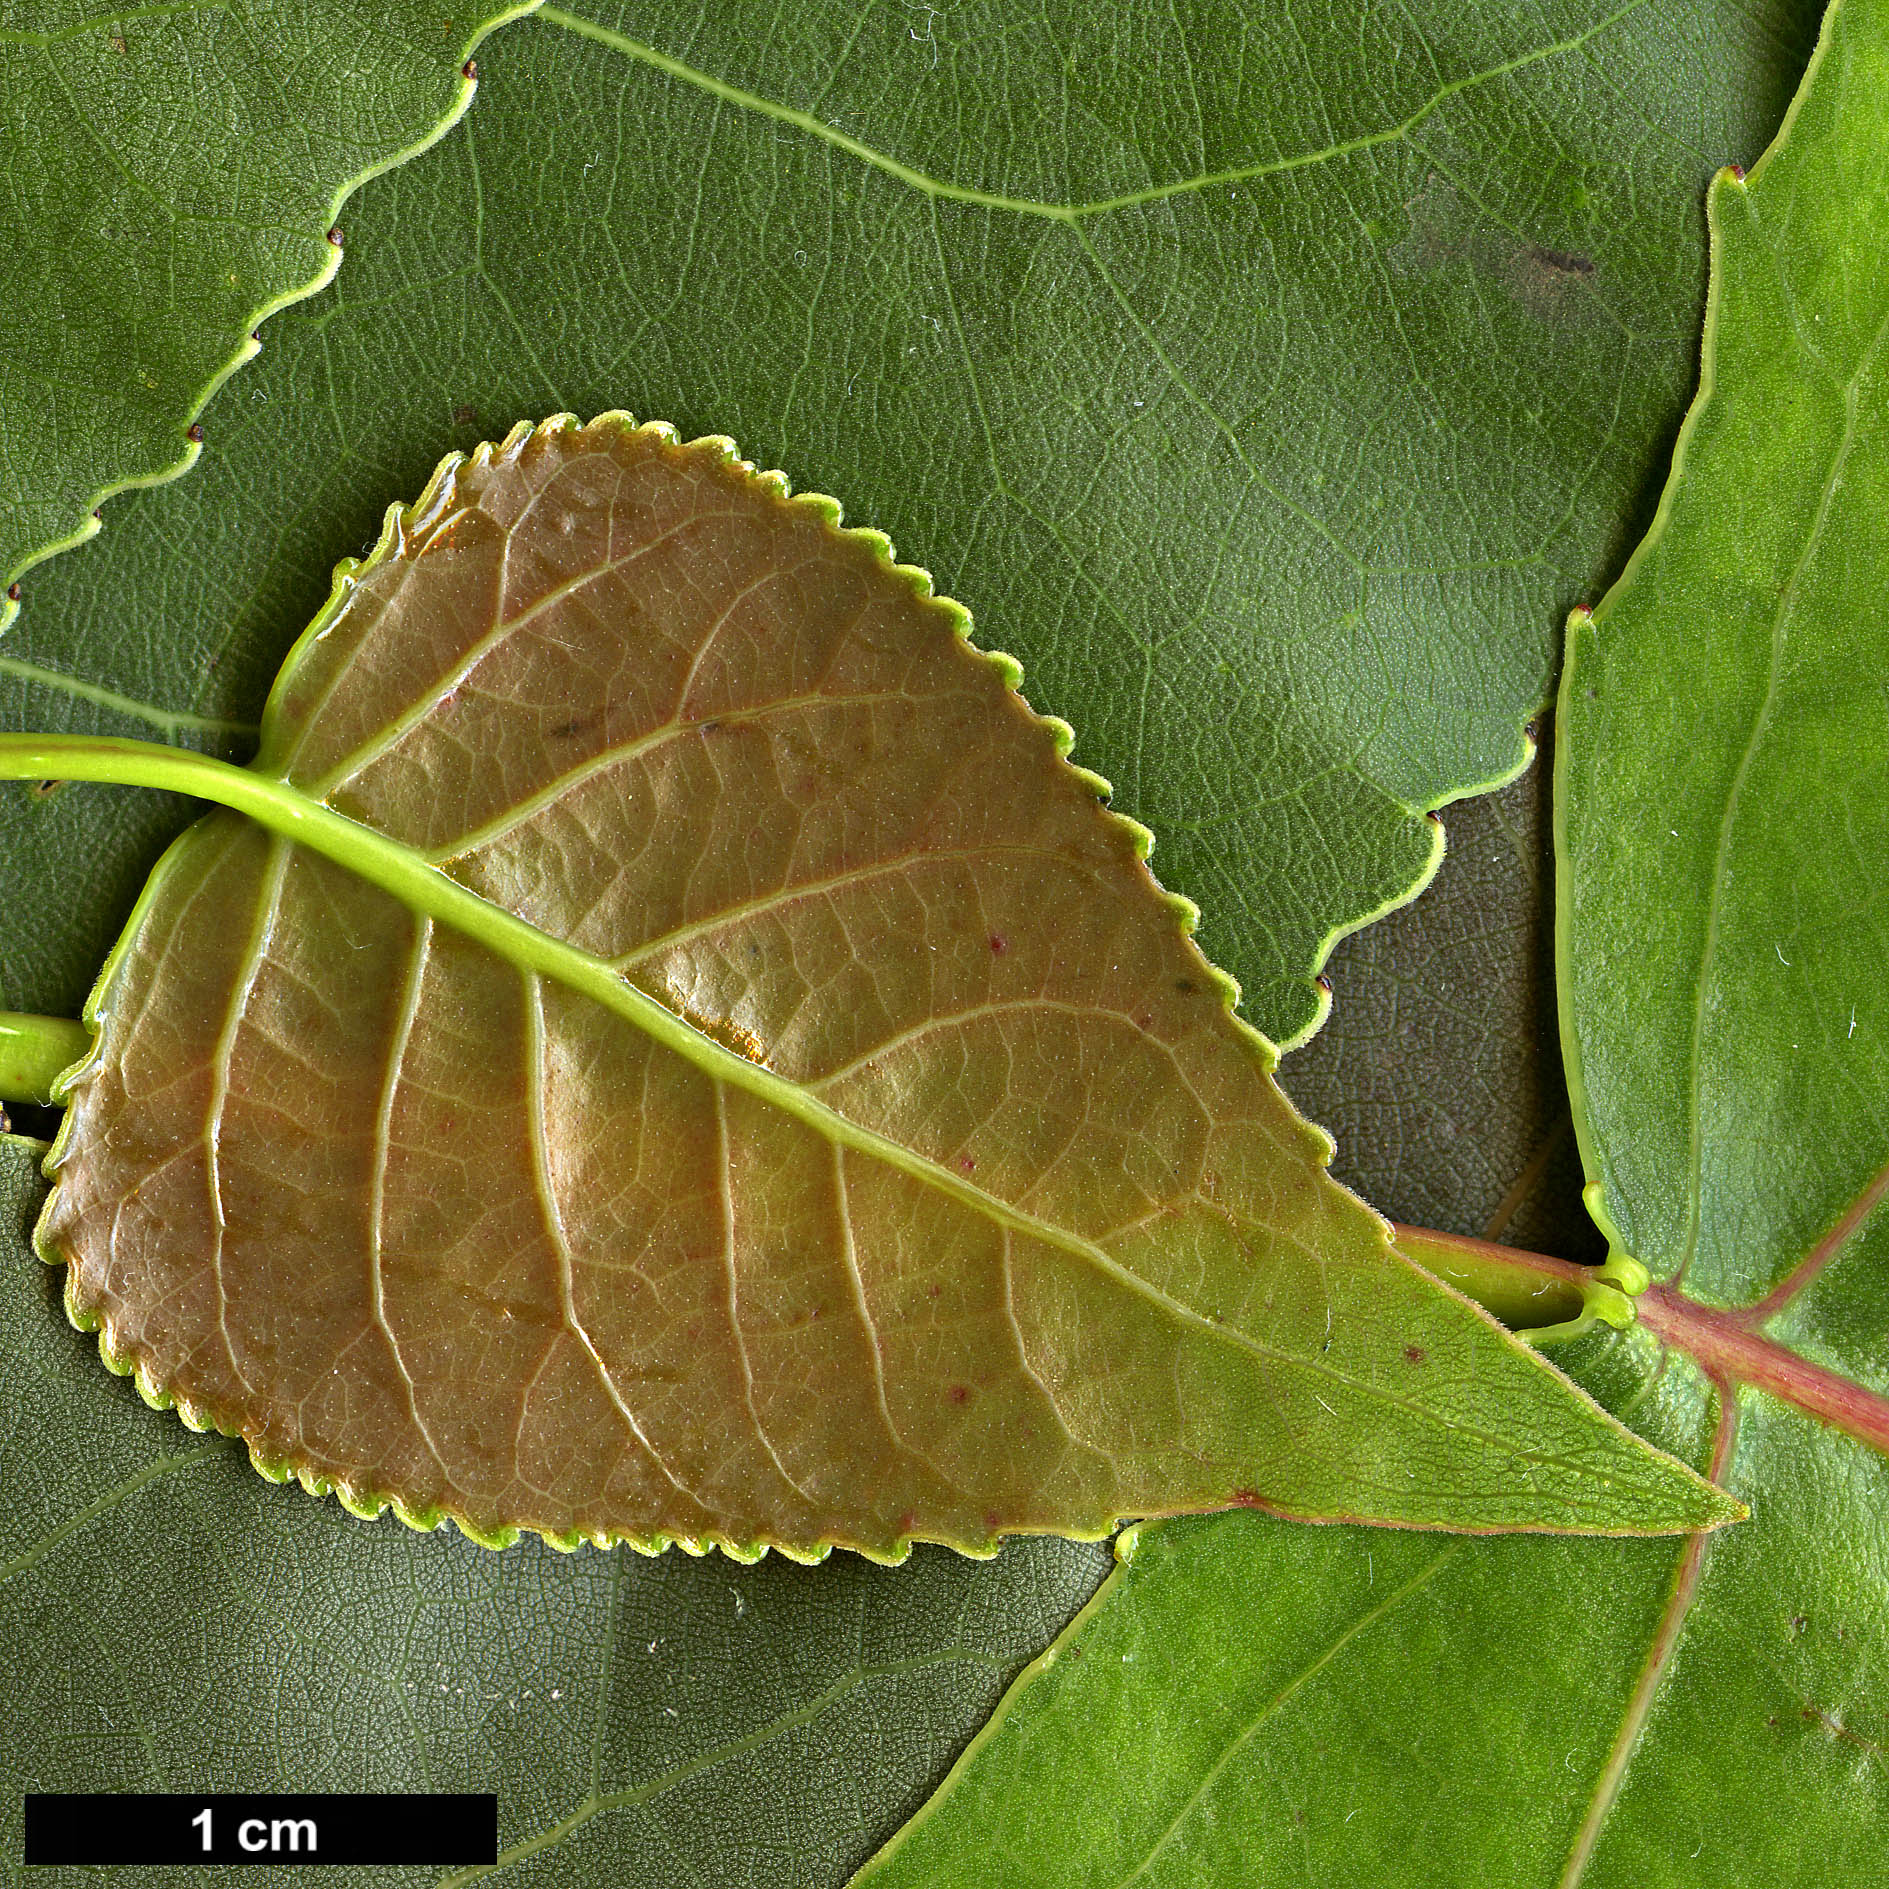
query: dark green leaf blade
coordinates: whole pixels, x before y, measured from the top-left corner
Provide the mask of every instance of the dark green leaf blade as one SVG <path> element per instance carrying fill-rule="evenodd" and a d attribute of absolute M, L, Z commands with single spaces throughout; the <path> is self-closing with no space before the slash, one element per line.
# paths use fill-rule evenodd
<path fill-rule="evenodd" d="M 1738 1091 L 1707 1085 L 1721 1128 L 1696 1199 L 1670 1174 L 1676 1134 L 1666 1011 L 1699 990 L 1634 985 L 1638 948 L 1698 931 L 1698 895 L 1669 854 L 1668 798 L 1694 812 L 1739 775 L 1752 719 L 1699 709 L 1740 679 L 1739 639 L 1722 629 L 1744 557 L 1760 561 L 1791 530 L 1790 479 L 1810 484 L 1809 512 L 1872 492 L 1868 439 L 1886 410 L 1879 384 L 1858 380 L 1844 479 L 1831 479 L 1845 429 L 1792 433 L 1792 408 L 1818 392 L 1799 364 L 1767 403 L 1763 365 L 1826 327 L 1855 334 L 1861 296 L 1880 298 L 1889 14 L 1840 6 L 1789 131 L 1742 193 L 1720 185 L 1719 212 L 1751 220 L 1722 250 L 1715 361 L 1654 539 L 1580 639 L 1565 693 L 1567 805 L 1562 957 L 1600 1150 L 1613 1220 L 1671 1272 L 1696 1226 L 1699 1261 L 1686 1283 L 1733 1312 L 1656 1284 L 1633 1333 L 1582 1341 L 1563 1355 L 1607 1403 L 1747 1496 L 1754 1520 L 1721 1538 L 1662 1554 L 1575 1544 L 1465 1544 L 1447 1561 L 1355 1536 L 1309 1546 L 1243 1519 L 1161 1530 L 1036 1684 L 1020 1688 L 954 1785 L 867 1875 L 878 1886 L 944 1881 L 975 1845 L 1042 1847 L 1049 1828 L 1086 1832 L 1060 1850 L 1062 1881 L 1453 1883 L 1486 1878 L 1533 1886 L 1875 1884 L 1889 1867 L 1889 1780 L 1883 1770 L 1889 1408 L 1882 1365 L 1889 1227 L 1875 1206 L 1889 1089 L 1870 1062 L 1836 1063 L 1826 983 L 1794 999 L 1751 973 L 1777 902 L 1762 870 L 1719 878 L 1720 952 L 1748 974 L 1706 981 L 1714 1052 L 1748 1034 L 1799 1054 L 1746 1065 Z M 1882 737 L 1843 739 L 1843 705 L 1885 666 L 1874 523 L 1828 546 L 1841 609 L 1825 623 L 1819 654 L 1846 649 L 1850 698 L 1781 661 L 1771 730 L 1798 758 L 1793 794 L 1813 815 L 1766 799 L 1763 749 L 1745 767 L 1755 857 L 1802 872 L 1810 923 L 1792 939 L 1817 966 L 1875 961 L 1870 903 L 1887 851 L 1868 819 L 1845 810 L 1881 768 Z M 1246 1709 L 1191 1745 L 1162 1736 L 1201 1695 L 1198 1667 L 1211 1657 Z M 1102 1718 L 1122 1734 L 1102 1762 L 1135 1782 L 1106 1820 L 1082 1809 L 1083 1778 L 1100 1754 L 1068 1727 Z M 1751 299 L 1801 239 L 1813 276 L 1792 321 L 1766 326 Z M 1232 1626 L 1273 1580 L 1305 1581 L 1275 1644 L 1245 1645 Z M 1207 1645 L 1191 1671 L 1144 1674 L 1188 1624 Z M 1782 1150 L 1739 1162 L 1748 1122 L 1789 1138 Z M 1747 416 L 1738 456 L 1711 466 L 1742 405 Z M 1769 637 L 1747 659 L 1767 693 Z M 1819 848 L 1800 819 L 1844 836 Z M 1736 335 L 1729 311 L 1742 302 L 1753 331 Z M 1798 547 L 1806 600 L 1818 566 Z M 1825 888 L 1851 871 L 1848 904 Z"/>
<path fill-rule="evenodd" d="M 1556 619 L 1604 569 L 1690 385 L 1691 319 L 1701 287 L 1697 186 L 1715 162 L 1756 148 L 1782 106 L 1793 26 L 1700 1 L 1681 14 L 1564 1 L 1514 18 L 1438 3 L 1394 29 L 1294 37 L 1220 7 L 1184 19 L 1099 4 L 1044 25 L 991 8 L 926 17 L 809 6 L 765 39 L 688 7 L 597 14 L 610 43 L 534 18 L 486 47 L 479 110 L 433 154 L 380 180 L 349 214 L 350 262 L 321 312 L 283 316 L 214 435 L 240 456 L 227 481 L 182 500 L 231 562 L 186 602 L 170 535 L 125 553 L 189 613 L 199 664 L 163 681 L 141 637 L 120 654 L 92 645 L 77 671 L 133 697 L 219 719 L 252 721 L 270 672 L 323 590 L 336 543 L 370 542 L 383 494 L 417 490 L 439 457 L 527 414 L 624 406 L 699 433 L 723 429 L 806 488 L 836 492 L 993 623 L 1130 812 L 1162 834 L 1161 876 L 1211 914 L 1203 945 L 1243 983 L 1248 1016 L 1280 1043 L 1312 1028 L 1326 941 L 1414 891 L 1439 846 L 1421 811 L 1513 770 L 1548 682 Z M 1179 193 L 1072 220 L 929 192 L 834 139 L 936 179 L 1061 210 L 1176 182 Z M 50 627 L 19 656 L 70 672 L 76 650 Z M 817 98 L 819 132 L 776 115 Z M 266 495 L 253 537 L 224 523 Z M 252 429 L 269 436 L 262 466 L 241 451 Z"/>
<path fill-rule="evenodd" d="M 9 82 L 0 124 L 0 170 L 9 178 L 0 220 L 7 279 L 0 334 L 0 584 L 99 528 L 90 511 L 113 492 L 175 476 L 198 452 L 185 430 L 229 372 L 257 351 L 249 332 L 269 313 L 320 288 L 340 261 L 335 215 L 357 184 L 431 144 L 466 108 L 474 83 L 463 62 L 489 31 L 536 0 L 480 0 L 453 19 L 409 0 L 359 15 L 266 0 L 252 7 L 156 6 L 105 16 L 53 0 L 11 6 L 0 36 Z M 15 613 L 10 597 L 0 601 L 0 630 Z"/>

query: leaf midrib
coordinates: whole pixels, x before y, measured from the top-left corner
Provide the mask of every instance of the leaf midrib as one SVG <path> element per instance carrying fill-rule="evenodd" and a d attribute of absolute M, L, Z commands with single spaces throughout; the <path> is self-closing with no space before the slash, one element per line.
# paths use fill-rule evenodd
<path fill-rule="evenodd" d="M 1725 893 L 1746 785 L 1758 755 L 1770 737 L 1790 630 L 1806 575 L 1822 549 L 1826 525 L 1862 420 L 1858 394 L 1889 334 L 1889 318 L 1877 330 L 1843 388 L 1844 425 L 1819 492 L 1813 520 L 1774 610 L 1763 695 L 1729 787 L 1717 837 L 1705 929 L 1693 999 L 1688 1104 L 1688 1165 L 1687 1223 L 1678 1267 L 1669 1283 L 1682 1284 L 1691 1269 L 1703 1230 L 1704 1159 L 1704 1076 L 1708 1020 L 1715 983 Z M 1710 317 L 1706 374 L 1715 374 L 1716 365 Z M 1795 303 L 1787 284 L 1780 283 L 1786 302 Z"/>
<path fill-rule="evenodd" d="M 400 843 L 311 799 L 286 781 L 193 752 L 113 737 L 0 735 L 0 778 L 81 780 L 168 789 L 229 808 L 349 870 L 419 914 L 451 927 L 522 971 L 537 971 L 622 1017 L 716 1082 L 738 1087 L 836 1144 L 875 1159 L 1003 1226 L 1080 1259 L 1187 1330 L 1235 1346 L 1265 1363 L 1321 1377 L 1368 1401 L 1530 1462 L 1576 1469 L 1580 1464 L 1456 1421 L 1317 1358 L 1282 1351 L 1178 1301 L 1086 1238 L 1022 1210 L 902 1143 L 854 1121 L 793 1082 L 717 1043 L 615 972 L 608 964 L 470 891 Z"/>

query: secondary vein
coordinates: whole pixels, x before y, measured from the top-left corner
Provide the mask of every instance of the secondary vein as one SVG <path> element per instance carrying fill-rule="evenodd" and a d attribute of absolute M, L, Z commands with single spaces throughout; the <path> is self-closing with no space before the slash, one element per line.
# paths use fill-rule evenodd
<path fill-rule="evenodd" d="M 255 739 L 260 733 L 258 724 L 207 717 L 188 712 L 165 710 L 71 674 L 17 658 L 0 655 L 0 674 L 37 686 L 52 689 L 145 723 L 169 735 L 187 732 Z"/>
<path fill-rule="evenodd" d="M 1626 1772 L 1693 1604 L 1712 1536 L 1696 1534 L 1687 1537 L 1678 1557 L 1668 1601 L 1562 1875 L 1558 1889 L 1579 1889 L 1625 1778 Z M 1719 1416 L 1708 1474 L 1713 1481 L 1720 1481 L 1730 1463 L 1736 1442 L 1738 1416 L 1735 1389 L 1721 1378 L 1715 1382 L 1719 1398 Z"/>
<path fill-rule="evenodd" d="M 1404 140 L 1449 99 L 1523 69 L 1578 50 L 1642 6 L 1646 0 L 1629 0 L 1579 33 L 1445 83 L 1401 122 L 1290 156 L 1212 171 L 1094 200 L 1058 203 L 987 191 L 935 176 L 873 147 L 806 112 L 756 94 L 623 34 L 555 6 L 543 6 L 537 14 L 543 21 L 600 44 L 723 101 L 792 126 L 830 144 L 926 196 L 1065 223 L 1207 190 L 1308 168 Z"/>
<path fill-rule="evenodd" d="M 239 1439 L 219 1437 L 201 1445 L 157 1459 L 51 1529 L 31 1545 L 0 1564 L 0 1585 L 31 1568 L 71 1535 L 120 1504 L 143 1487 L 173 1472 L 226 1453 L 239 1446 Z"/>
<path fill-rule="evenodd" d="M 1123 1889 L 1145 1875 L 1242 1749 L 1247 1745 L 1257 1732 L 1354 1640 L 1428 1583 L 1457 1554 L 1460 1543 L 1452 1543 L 1409 1579 L 1344 1629 L 1321 1653 L 1290 1680 L 1229 1740 L 1194 1790 L 1134 1869 L 1121 1879 L 1114 1889 Z"/>
<path fill-rule="evenodd" d="M 477 1865 L 441 1878 L 435 1889 L 456 1889 L 552 1846 L 602 1812 L 638 1805 L 713 1767 L 746 1754 L 784 1734 L 812 1724 L 852 1692 L 874 1679 L 899 1677 L 943 1665 L 974 1665 L 996 1674 L 1005 1671 L 998 1662 L 958 1645 L 909 1659 L 857 1667 L 802 1706 L 782 1714 L 760 1726 L 636 1784 L 614 1792 L 589 1795 L 564 1818 L 501 1853 L 492 1865 Z"/>

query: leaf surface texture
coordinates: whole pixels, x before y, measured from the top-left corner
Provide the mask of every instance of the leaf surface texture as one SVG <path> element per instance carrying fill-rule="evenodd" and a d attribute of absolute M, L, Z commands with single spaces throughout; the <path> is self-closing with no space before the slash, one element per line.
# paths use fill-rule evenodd
<path fill-rule="evenodd" d="M 0 1700 L 0 1777 L 9 1798 L 0 1880 L 21 1885 L 19 1799 L 24 1790 L 490 1790 L 500 1794 L 502 1881 L 552 1886 L 611 1881 L 630 1849 L 648 1873 L 733 1889 L 756 1878 L 805 1887 L 841 1880 L 920 1800 L 1014 1674 L 1089 1594 L 1106 1564 L 1106 1548 L 1053 1539 L 1013 1540 L 989 1563 L 923 1545 L 898 1569 L 839 1554 L 820 1566 L 555 1552 L 533 1537 L 497 1556 L 456 1535 L 371 1527 L 256 1477 L 235 1442 L 189 1435 L 114 1380 L 102 1405 L 95 1348 L 60 1316 L 56 1275 L 32 1259 L 29 1230 L 44 1197 L 36 1144 L 0 1137 L 0 1204 L 10 1289 L 0 1297 L 0 1356 L 12 1394 L 0 1414 L 8 1502 L 0 1528 L 0 1645 L 34 1650 Z M 429 1889 L 464 1878 L 435 1868 L 328 1866 L 323 1878 L 347 1889 Z M 85 1875 L 130 1889 L 150 1873 L 130 1868 Z M 64 1889 L 80 1871 L 34 1871 Z"/>
<path fill-rule="evenodd" d="M 250 333 L 271 310 L 316 290 L 334 272 L 343 238 L 334 218 L 355 185 L 436 139 L 472 96 L 466 56 L 518 4 L 475 4 L 452 18 L 404 0 L 360 10 L 287 4 L 150 6 L 107 16 L 59 0 L 21 0 L 0 25 L 9 86 L 0 113 L 0 170 L 10 181 L 0 212 L 8 284 L 0 330 L 0 583 L 98 529 L 91 510 L 109 493 L 175 475 L 199 450 L 186 431 L 223 377 L 257 350 Z M 0 629 L 15 612 L 12 598 L 0 600 Z"/>
<path fill-rule="evenodd" d="M 35 582 L 12 656 L 171 712 L 247 722 L 342 546 L 372 542 L 386 493 L 418 491 L 437 461 L 529 415 L 626 407 L 695 433 L 726 432 L 804 487 L 837 493 L 992 623 L 1130 813 L 1161 835 L 1163 881 L 1203 907 L 1206 950 L 1239 980 L 1254 1024 L 1285 1045 L 1315 1028 L 1328 941 L 1413 894 L 1441 850 L 1425 811 L 1512 772 L 1551 679 L 1559 618 L 1607 573 L 1689 393 L 1704 250 L 1697 194 L 1715 164 L 1760 150 L 1787 98 L 1803 29 L 1794 10 L 1559 3 L 1507 14 L 1444 3 L 1305 32 L 1263 11 L 1081 5 L 1049 19 L 987 5 L 909 19 L 904 8 L 801 7 L 771 31 L 665 4 L 520 20 L 482 46 L 478 109 L 432 151 L 369 185 L 348 209 L 346 264 L 321 308 L 285 312 L 231 396 L 180 510 L 219 550 L 204 570 L 125 510 L 125 563 Z M 135 567 L 193 660 L 173 671 L 136 612 L 110 639 L 119 574 Z M 80 661 L 52 614 L 94 587 Z M 253 533 L 225 528 L 248 503 L 262 504 Z"/>
<path fill-rule="evenodd" d="M 1705 245 L 1698 195 L 1713 166 L 1763 148 L 1808 49 L 1805 7 L 1636 8 L 1584 43 L 1455 96 L 1410 133 L 1346 157 L 1091 222 L 1143 258 L 1145 330 L 1125 325 L 1064 225 L 926 202 L 838 146 L 560 28 L 521 24 L 485 42 L 477 107 L 433 152 L 365 186 L 347 206 L 345 266 L 320 298 L 269 319 L 263 352 L 203 414 L 208 439 L 191 478 L 107 505 L 104 536 L 34 573 L 0 659 L 6 725 L 165 737 L 246 756 L 271 676 L 324 594 L 337 547 L 371 543 L 388 493 L 417 491 L 441 455 L 522 414 L 623 405 L 718 429 L 883 526 L 1002 633 L 1128 810 L 1161 829 L 1161 877 L 1207 906 L 1205 943 L 1246 984 L 1249 1014 L 1282 1039 L 1310 1015 L 1318 940 L 1407 887 L 1431 848 L 1421 822 L 1354 818 L 1347 730 L 1384 729 L 1443 769 L 1401 784 L 1413 800 L 1505 767 L 1547 675 L 1554 621 L 1613 561 L 1690 388 Z M 565 1883 L 647 1869 L 719 1883 L 840 1881 L 928 1785 L 993 1697 L 983 1669 L 945 1660 L 883 1709 L 854 1693 L 796 1733 L 766 1734 L 847 1670 L 856 1636 L 872 1659 L 951 1649 L 964 1622 L 1003 1621 L 1006 1661 L 1036 1652 L 1088 1590 L 1094 1548 L 1021 1541 L 937 1587 L 840 1556 L 817 1570 L 508 1553 L 358 1527 L 217 1457 L 202 1495 L 168 1475 L 88 1520 L 94 1503 L 179 1448 L 177 1427 L 122 1393 L 112 1405 L 50 1300 L 33 1299 L 9 1372 L 15 1420 L 0 1466 L 15 1549 L 81 1518 L 4 1591 L 6 1643 L 53 1648 L 88 1682 L 38 1695 L 0 1738 L 18 1790 L 142 1782 L 151 1745 L 180 1752 L 163 1777 L 257 1787 L 500 1788 L 509 1882 Z M 1380 60 L 1355 8 L 1313 37 L 1262 11 L 1232 57 L 1225 13 L 1121 5 L 1045 16 L 802 7 L 763 43 L 676 10 L 600 21 L 754 96 L 790 102 L 939 177 L 1065 201 L 1303 153 L 1391 124 L 1446 81 L 1594 29 L 1606 5 L 1500 21 L 1451 7 L 1384 17 Z M 170 795 L 0 787 L 0 1003 L 75 1015 L 154 860 L 192 811 Z M 1338 1127 L 1349 1179 L 1399 1217 L 1480 1232 L 1488 1205 L 1453 1062 L 1413 1097 L 1360 1078 L 1348 1111 L 1308 1087 L 1301 1104 Z M 1244 490 L 1234 439 L 1340 530 L 1386 520 L 1385 596 L 1417 627 L 1400 642 L 1299 590 L 1297 539 Z M 1483 966 L 1440 988 L 1423 958 L 1385 962 L 1384 1054 L 1473 1037 Z M 1598 262 L 1572 289 L 1626 311 L 1622 326 L 1569 331 L 1529 313 L 1503 263 L 1522 243 Z M 1282 652 L 1312 631 L 1344 690 L 1326 698 L 1339 741 L 1301 746 L 1258 709 L 1290 684 L 1302 728 L 1323 685 Z M 751 1732 L 747 1756 L 569 1826 L 599 1777 L 608 1798 Z M 731 1592 L 786 1575 L 805 1606 L 738 1616 Z M 1292 1530 L 1303 1551 L 1351 1540 L 1383 1557 L 1392 1537 Z M 1472 1205 L 1393 1185 L 1417 1167 Z M 1463 942 L 1488 939 L 1482 906 L 1454 909 Z M 602 1574 L 621 1564 L 614 1627 Z M 1372 72 L 1409 83 L 1372 101 Z"/>

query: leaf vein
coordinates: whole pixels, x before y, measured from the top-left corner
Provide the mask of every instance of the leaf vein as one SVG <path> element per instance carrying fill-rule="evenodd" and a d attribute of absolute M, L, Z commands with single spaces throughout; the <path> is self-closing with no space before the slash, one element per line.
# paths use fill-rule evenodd
<path fill-rule="evenodd" d="M 636 39 L 553 5 L 542 6 L 537 16 L 548 24 L 596 42 L 716 98 L 793 127 L 827 143 L 927 197 L 1063 223 L 1157 203 L 1215 188 L 1299 171 L 1403 141 L 1453 97 L 1581 49 L 1645 4 L 1645 0 L 1628 0 L 1580 32 L 1440 85 L 1430 97 L 1397 123 L 1304 152 L 1187 177 L 1097 199 L 1059 203 L 992 192 L 940 178 L 877 149 L 806 112 L 756 94 Z"/>
<path fill-rule="evenodd" d="M 604 1391 L 636 1443 L 671 1486 L 705 1514 L 713 1514 L 713 1506 L 676 1476 L 621 1393 L 614 1378 L 575 1307 L 573 1258 L 551 1171 L 544 1123 L 544 1065 L 547 1047 L 541 978 L 534 972 L 524 971 L 526 1030 L 526 1094 L 524 1111 L 531 1157 L 544 1225 L 557 1257 L 562 1320 L 589 1357 Z"/>

